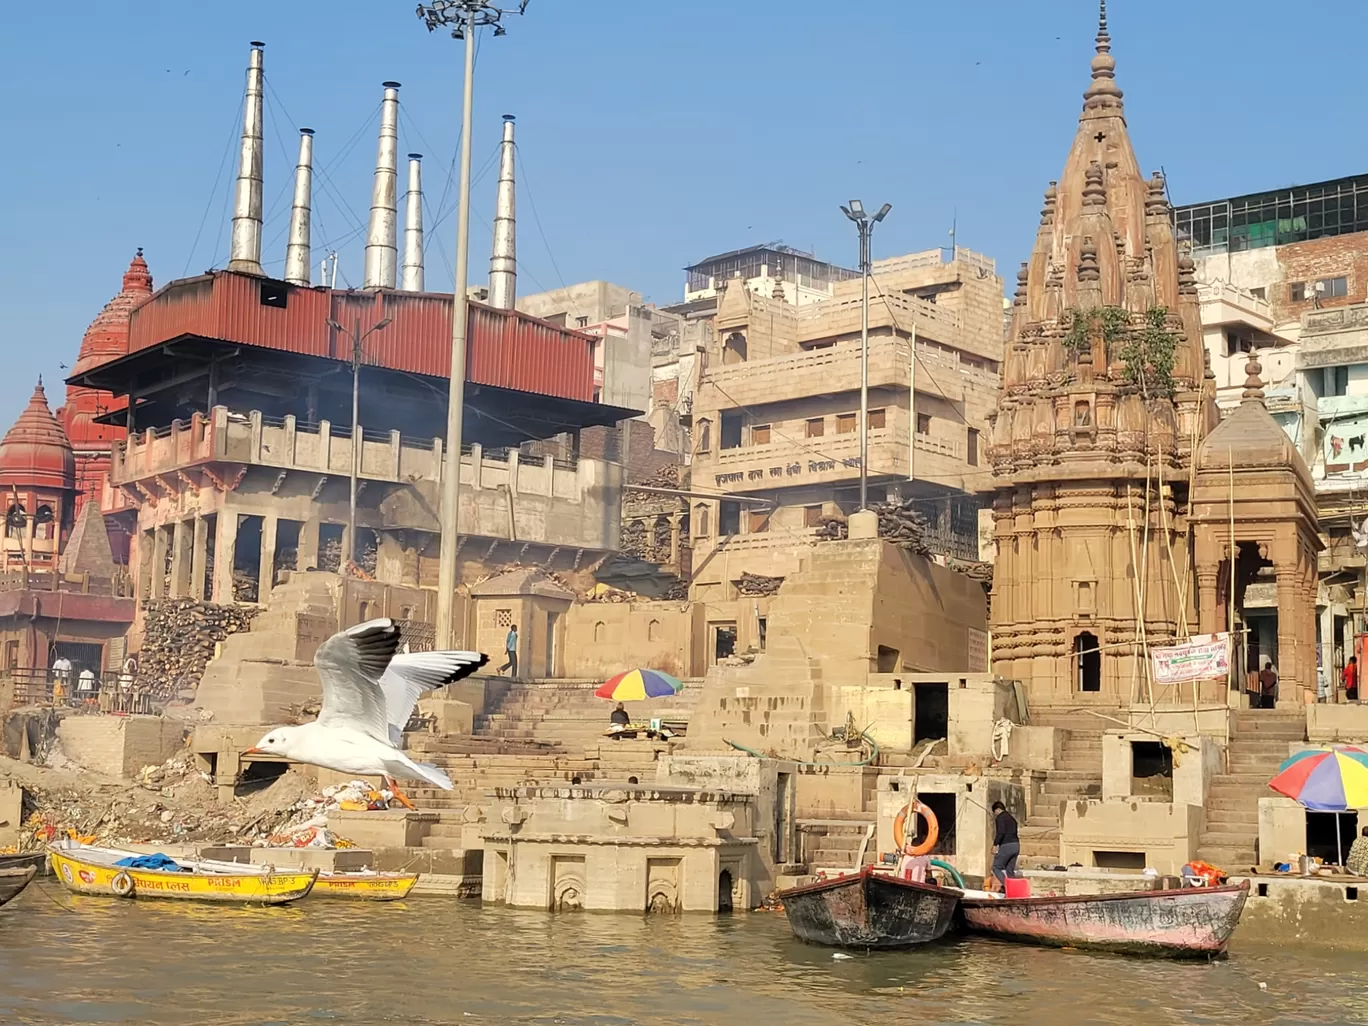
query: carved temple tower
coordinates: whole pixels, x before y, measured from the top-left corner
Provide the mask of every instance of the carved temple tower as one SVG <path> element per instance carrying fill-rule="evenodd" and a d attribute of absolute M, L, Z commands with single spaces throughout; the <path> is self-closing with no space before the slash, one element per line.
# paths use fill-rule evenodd
<path fill-rule="evenodd" d="M 1078 129 L 1060 179 L 1048 187 L 1033 251 L 1019 272 L 990 451 L 997 556 L 992 602 L 993 672 L 1026 682 L 1033 702 L 1050 705 L 1082 699 L 1124 704 L 1143 693 L 1144 669 L 1135 645 L 1141 634 L 1152 644 L 1196 627 L 1186 525 L 1189 470 L 1194 450 L 1218 419 L 1202 341 L 1193 261 L 1176 246 L 1163 177 L 1143 177 L 1129 139 L 1102 0 L 1096 50 Z"/>

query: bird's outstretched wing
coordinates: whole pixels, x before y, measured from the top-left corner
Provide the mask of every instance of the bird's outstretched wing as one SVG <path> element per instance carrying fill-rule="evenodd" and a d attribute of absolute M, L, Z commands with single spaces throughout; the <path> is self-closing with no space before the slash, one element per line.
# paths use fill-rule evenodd
<path fill-rule="evenodd" d="M 384 694 L 390 741 L 397 747 L 417 701 L 422 693 L 462 679 L 474 673 L 488 662 L 488 655 L 472 651 L 438 651 L 395 655 L 380 680 L 380 686 Z"/>
<path fill-rule="evenodd" d="M 322 686 L 322 705 L 317 721 L 320 725 L 347 728 L 363 732 L 379 740 L 388 740 L 385 696 L 379 683 L 399 645 L 400 629 L 393 621 L 386 618 L 368 621 L 335 634 L 319 647 L 314 660 Z"/>

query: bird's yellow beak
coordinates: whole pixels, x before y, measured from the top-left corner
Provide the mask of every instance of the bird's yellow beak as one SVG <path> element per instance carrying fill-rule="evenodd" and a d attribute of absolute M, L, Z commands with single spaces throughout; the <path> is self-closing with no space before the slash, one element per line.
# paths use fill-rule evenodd
<path fill-rule="evenodd" d="M 246 755 L 251 754 L 258 754 L 262 755 L 267 754 L 264 750 L 258 747 L 253 747 L 244 751 L 242 754 Z"/>

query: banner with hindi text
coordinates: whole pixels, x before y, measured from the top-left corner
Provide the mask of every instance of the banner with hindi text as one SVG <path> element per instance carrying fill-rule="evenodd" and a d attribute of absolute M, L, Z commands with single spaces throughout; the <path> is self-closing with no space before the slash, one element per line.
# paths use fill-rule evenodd
<path fill-rule="evenodd" d="M 1227 632 L 1208 635 L 1196 635 L 1180 645 L 1149 649 L 1154 683 L 1171 684 L 1207 680 L 1227 677 L 1230 669 L 1230 637 Z"/>

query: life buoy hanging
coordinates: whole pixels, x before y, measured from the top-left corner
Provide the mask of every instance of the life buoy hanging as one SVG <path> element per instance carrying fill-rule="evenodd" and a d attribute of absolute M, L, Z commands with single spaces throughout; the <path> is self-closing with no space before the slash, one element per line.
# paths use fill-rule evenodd
<path fill-rule="evenodd" d="M 919 856 L 928 854 L 935 848 L 939 835 L 938 819 L 930 808 L 915 798 L 909 805 L 902 808 L 894 819 L 893 832 L 896 847 L 905 854 L 911 856 Z M 909 810 L 925 819 L 927 826 L 926 838 L 919 844 L 911 845 L 911 837 L 905 837 L 906 820 Z"/>
<path fill-rule="evenodd" d="M 124 872 L 120 872 L 111 880 L 111 889 L 116 896 L 123 897 L 127 897 L 132 895 L 134 888 L 134 884 L 132 879 L 128 873 Z"/>

